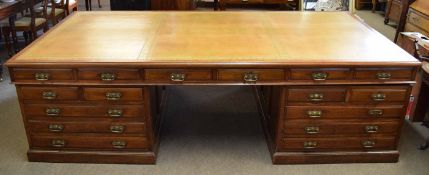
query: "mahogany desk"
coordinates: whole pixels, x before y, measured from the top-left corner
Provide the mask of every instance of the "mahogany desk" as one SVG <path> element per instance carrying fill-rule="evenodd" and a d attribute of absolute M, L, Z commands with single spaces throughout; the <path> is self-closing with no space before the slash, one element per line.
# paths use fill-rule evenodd
<path fill-rule="evenodd" d="M 312 12 L 78 12 L 69 17 L 7 62 L 12 80 L 16 87 L 30 147 L 28 157 L 30 161 L 59 162 L 134 163 L 155 163 L 158 147 L 163 108 L 166 100 L 163 94 L 165 85 L 238 85 L 253 86 L 257 95 L 269 150 L 274 164 L 373 162 L 398 162 L 398 142 L 411 88 L 415 83 L 415 76 L 420 63 L 389 40 L 349 14 L 342 12 L 316 13 Z"/>

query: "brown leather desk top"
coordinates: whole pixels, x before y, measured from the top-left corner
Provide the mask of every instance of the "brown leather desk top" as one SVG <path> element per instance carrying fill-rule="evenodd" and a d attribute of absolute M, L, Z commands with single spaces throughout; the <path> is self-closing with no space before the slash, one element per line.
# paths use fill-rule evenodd
<path fill-rule="evenodd" d="M 393 65 L 415 66 L 421 63 L 386 38 L 351 15 L 343 12 L 316 13 L 312 12 L 79 12 L 72 15 L 18 54 L 6 64 L 11 67 L 44 64 L 67 65 L 71 64 L 78 65 L 96 64 L 109 65 L 132 64 L 150 66 L 168 65 L 203 66 L 218 65 L 222 66 L 263 65 Z"/>

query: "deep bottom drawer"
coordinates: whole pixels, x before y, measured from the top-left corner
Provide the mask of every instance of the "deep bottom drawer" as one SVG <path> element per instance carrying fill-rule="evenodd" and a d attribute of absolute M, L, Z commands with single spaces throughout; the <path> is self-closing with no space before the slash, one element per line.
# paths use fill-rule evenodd
<path fill-rule="evenodd" d="M 31 147 L 34 148 L 62 149 L 89 149 L 112 150 L 121 150 L 125 149 L 127 150 L 132 149 L 147 150 L 150 148 L 148 139 L 145 137 L 131 136 L 133 137 L 118 137 L 98 136 L 94 135 L 88 136 L 72 135 L 74 136 L 46 136 L 32 135 L 31 138 Z"/>

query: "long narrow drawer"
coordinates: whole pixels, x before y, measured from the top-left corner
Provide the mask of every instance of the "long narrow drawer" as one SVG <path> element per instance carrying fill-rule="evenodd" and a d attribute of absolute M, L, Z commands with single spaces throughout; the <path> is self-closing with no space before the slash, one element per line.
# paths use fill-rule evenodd
<path fill-rule="evenodd" d="M 343 80 L 350 79 L 350 69 L 348 68 L 328 68 L 312 69 L 308 68 L 310 69 L 291 69 L 290 72 L 290 79 L 293 80 L 310 80 L 319 81 L 321 82 L 327 80 Z"/>
<path fill-rule="evenodd" d="M 354 78 L 358 80 L 378 80 L 382 81 L 397 80 L 412 80 L 414 79 L 413 74 L 413 68 L 356 68 Z"/>
<path fill-rule="evenodd" d="M 239 82 L 250 83 L 261 82 L 278 81 L 285 80 L 285 73 L 283 69 L 219 69 L 218 72 L 217 79 L 220 81 L 230 81 Z"/>
<path fill-rule="evenodd" d="M 314 87 L 297 87 L 291 88 L 287 90 L 287 101 L 290 102 L 310 102 L 314 103 L 323 102 L 343 102 L 345 101 L 346 93 L 346 88 L 342 87 L 317 86 L 312 86 Z"/>
<path fill-rule="evenodd" d="M 368 119 L 383 118 L 400 118 L 404 117 L 405 113 L 405 108 L 401 105 L 395 105 L 393 106 L 384 106 L 370 107 L 348 106 L 315 106 L 317 107 L 311 106 L 287 106 L 285 109 L 285 119 L 341 119 L 364 118 Z"/>
<path fill-rule="evenodd" d="M 398 133 L 400 124 L 399 120 L 379 121 L 375 121 L 347 120 L 322 120 L 318 121 L 298 120 L 288 120 L 283 122 L 283 135 L 286 137 L 306 137 L 326 135 L 338 136 L 353 135 L 365 135 L 386 134 L 395 135 Z"/>
<path fill-rule="evenodd" d="M 364 137 L 358 137 L 336 138 L 285 138 L 281 139 L 279 147 L 278 146 L 279 151 L 305 151 L 303 152 L 310 151 L 336 151 L 369 150 L 367 151 L 374 150 L 392 150 L 396 148 L 396 141 L 395 137 L 391 136 L 390 137 L 384 136 L 386 137 L 374 137 L 370 138 Z"/>
<path fill-rule="evenodd" d="M 79 118 L 94 117 L 117 118 L 137 118 L 135 117 L 144 118 L 145 116 L 144 109 L 144 105 L 89 105 L 67 104 L 23 104 L 23 111 L 27 118 L 49 117 L 50 118 L 74 117 Z"/>
<path fill-rule="evenodd" d="M 420 13 L 413 10 L 410 10 L 407 21 L 422 29 L 429 29 L 429 18 L 425 17 L 421 14 Z"/>
<path fill-rule="evenodd" d="M 107 82 L 105 83 L 112 82 L 125 81 L 129 80 L 133 80 L 137 81 L 142 79 L 140 75 L 140 73 L 139 69 L 79 69 L 78 72 L 78 79 L 81 80 L 93 80 L 99 82 Z"/>
<path fill-rule="evenodd" d="M 78 87 L 20 87 L 19 90 L 21 94 L 20 93 L 20 97 L 24 100 L 71 100 L 75 100 L 79 99 L 78 91 Z"/>
<path fill-rule="evenodd" d="M 41 120 L 28 120 L 28 127 L 32 133 L 104 133 L 125 134 L 141 134 L 145 133 L 146 128 L 146 124 L 143 122 L 123 122 L 117 121 L 119 122 L 104 119 L 106 120 L 88 121 L 63 121 Z"/>
<path fill-rule="evenodd" d="M 85 100 L 94 101 L 108 101 L 112 102 L 119 101 L 139 101 L 143 100 L 143 89 L 141 88 L 84 88 L 83 91 L 84 98 Z"/>
<path fill-rule="evenodd" d="M 376 86 L 374 87 L 354 87 L 351 89 L 349 102 L 355 102 L 374 103 L 378 104 L 386 102 L 403 103 L 408 100 L 408 91 L 409 87 L 407 86 Z"/>
<path fill-rule="evenodd" d="M 157 82 L 177 82 L 196 81 L 205 81 L 212 80 L 212 71 L 209 69 L 145 69 L 145 79 L 146 81 Z"/>
<path fill-rule="evenodd" d="M 120 137 L 98 136 L 90 136 L 78 135 L 62 136 L 36 135 L 32 135 L 31 138 L 31 147 L 34 148 L 57 149 L 89 149 L 112 150 L 137 149 L 146 150 L 149 148 L 149 142 L 147 138 L 139 136 L 127 137 Z"/>
<path fill-rule="evenodd" d="M 12 76 L 16 82 L 27 81 L 43 82 L 56 81 L 70 81 L 75 79 L 73 71 L 73 69 L 32 69 L 18 68 L 14 68 L 12 72 Z"/>

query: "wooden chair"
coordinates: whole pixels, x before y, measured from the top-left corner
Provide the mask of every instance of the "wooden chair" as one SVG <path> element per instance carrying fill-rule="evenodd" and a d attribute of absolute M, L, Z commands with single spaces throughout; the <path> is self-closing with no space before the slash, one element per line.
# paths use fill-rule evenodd
<path fill-rule="evenodd" d="M 59 21 L 60 19 L 64 19 L 66 16 L 66 12 L 68 8 L 66 7 L 65 0 L 43 0 L 45 1 L 41 4 L 47 4 L 47 8 L 46 10 L 47 14 L 47 18 L 46 19 L 51 21 L 52 25 L 56 25 Z M 43 8 L 44 7 L 41 7 L 36 10 L 36 12 L 40 15 Z"/>
<path fill-rule="evenodd" d="M 22 11 L 29 10 L 30 15 L 26 15 L 16 20 L 15 21 L 15 31 L 19 32 L 23 32 L 23 33 L 26 45 L 27 44 L 37 38 L 37 31 L 41 30 L 42 28 L 45 33 L 48 30 L 46 17 L 47 15 L 47 6 L 45 5 L 42 6 L 42 12 L 44 17 L 36 17 L 35 6 L 35 0 L 24 0 L 23 4 L 22 8 L 23 7 Z M 9 35 L 10 37 L 11 32 L 11 28 L 9 27 L 9 23 L 4 22 L 2 26 L 3 35 L 5 39 L 5 44 L 7 49 L 10 54 L 11 52 L 11 45 Z M 42 1 L 46 1 L 48 0 L 44 0 Z"/>

